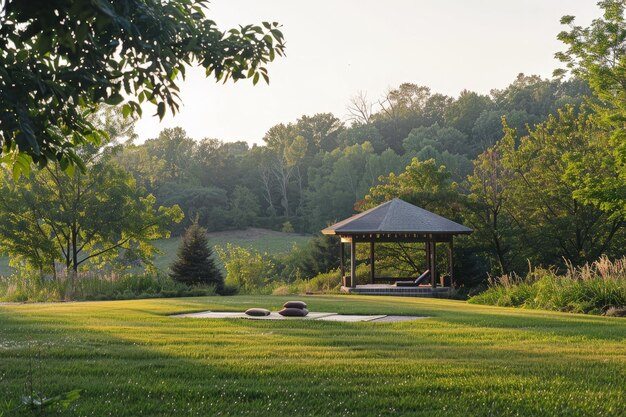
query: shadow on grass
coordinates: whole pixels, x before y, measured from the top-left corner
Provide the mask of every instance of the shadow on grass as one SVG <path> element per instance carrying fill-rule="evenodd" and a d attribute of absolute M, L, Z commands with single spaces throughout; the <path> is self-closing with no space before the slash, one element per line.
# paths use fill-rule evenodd
<path fill-rule="evenodd" d="M 132 302 L 105 304 L 65 313 L 59 307 L 56 312 L 0 309 L 0 395 L 19 396 L 31 353 L 26 344 L 30 338 L 41 348 L 43 381 L 53 394 L 81 387 L 84 391 L 74 413 L 84 415 L 216 415 L 294 415 L 369 415 L 373 410 L 375 415 L 435 415 L 445 409 L 452 414 L 541 415 L 560 406 L 560 416 L 600 412 L 610 415 L 612 405 L 620 402 L 615 383 L 625 376 L 623 366 L 602 356 L 570 358 L 571 349 L 561 350 L 560 343 L 583 351 L 594 351 L 598 345 L 582 336 L 576 342 L 568 339 L 584 335 L 597 321 L 576 318 L 571 329 L 565 327 L 570 316 L 552 318 L 523 314 L 519 317 L 497 316 L 472 308 L 460 315 L 458 309 L 444 305 L 407 305 L 400 300 L 389 300 L 376 307 L 371 301 L 355 300 L 348 303 L 332 298 L 306 299 L 312 308 L 335 306 L 340 312 L 355 313 L 366 307 L 394 310 L 401 313 L 431 315 L 433 319 L 400 323 L 338 323 L 311 321 L 270 321 L 181 319 L 162 316 L 181 309 L 195 308 L 195 304 L 219 306 L 213 299 L 186 301 L 184 307 L 149 308 L 163 304 L 154 300 L 145 308 L 132 308 Z M 613 321 L 604 320 L 592 338 L 611 341 L 604 333 L 616 331 Z M 285 299 L 279 298 L 258 303 L 273 307 Z M 527 350 L 529 342 L 553 350 Z M 231 299 L 225 308 L 242 305 Z M 243 298 L 244 306 L 255 300 Z M 621 345 L 609 342 L 606 349 Z M 395 310 L 384 306 L 395 302 Z"/>

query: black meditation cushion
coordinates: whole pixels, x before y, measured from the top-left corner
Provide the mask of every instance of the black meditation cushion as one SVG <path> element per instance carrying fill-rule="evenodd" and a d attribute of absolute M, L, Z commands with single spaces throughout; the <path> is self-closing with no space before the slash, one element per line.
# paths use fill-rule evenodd
<path fill-rule="evenodd" d="M 306 316 L 309 312 L 306 308 L 284 308 L 277 313 L 279 314 L 286 317 L 302 317 Z"/>
<path fill-rule="evenodd" d="M 247 310 L 246 309 L 245 314 L 251 316 L 257 316 L 259 317 L 264 316 L 268 316 L 270 315 L 270 311 L 266 309 L 260 308 L 251 308 Z"/>
<path fill-rule="evenodd" d="M 307 308 L 307 304 L 305 302 L 301 301 L 289 301 L 285 303 L 283 307 L 288 308 L 292 308 L 303 309 Z"/>

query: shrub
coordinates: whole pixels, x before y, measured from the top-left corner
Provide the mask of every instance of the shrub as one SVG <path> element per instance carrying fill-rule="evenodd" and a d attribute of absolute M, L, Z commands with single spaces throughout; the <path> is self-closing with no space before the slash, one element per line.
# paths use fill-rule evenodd
<path fill-rule="evenodd" d="M 287 221 L 282 224 L 282 226 L 281 231 L 284 233 L 294 233 L 295 231 L 293 226 L 291 222 L 289 221 Z"/>
<path fill-rule="evenodd" d="M 564 274 L 560 275 L 553 269 L 536 268 L 531 270 L 524 279 L 508 276 L 504 276 L 493 282 L 487 290 L 469 299 L 470 303 L 552 310 L 578 313 L 601 314 L 614 314 L 626 308 L 626 257 L 612 262 L 604 256 L 595 262 L 578 267 L 568 264 L 567 269 Z"/>
<path fill-rule="evenodd" d="M 277 295 L 297 294 L 308 293 L 331 293 L 339 291 L 341 284 L 340 274 L 339 270 L 335 270 L 325 273 L 321 273 L 309 280 L 299 279 L 288 285 L 281 285 L 274 288 L 272 294 Z"/>
<path fill-rule="evenodd" d="M 178 252 L 178 257 L 172 266 L 170 275 L 172 279 L 185 284 L 196 284 L 213 285 L 218 291 L 222 289 L 224 282 L 221 272 L 216 266 L 212 256 L 212 250 L 208 244 L 207 231 L 198 225 L 196 220 L 186 231 Z"/>
<path fill-rule="evenodd" d="M 238 288 L 244 292 L 249 293 L 253 293 L 263 291 L 271 293 L 272 288 L 268 288 L 278 275 L 276 268 L 276 262 L 269 254 L 251 250 L 228 243 L 225 248 L 217 247 L 216 251 L 222 262 L 227 273 L 225 283 L 230 286 Z"/>

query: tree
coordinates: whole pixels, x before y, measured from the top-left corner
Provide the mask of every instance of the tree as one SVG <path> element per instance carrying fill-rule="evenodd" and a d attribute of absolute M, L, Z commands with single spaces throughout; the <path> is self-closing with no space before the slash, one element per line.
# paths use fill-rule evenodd
<path fill-rule="evenodd" d="M 229 225 L 230 217 L 228 211 L 228 196 L 225 190 L 217 187 L 204 187 L 191 184 L 180 184 L 169 182 L 162 185 L 159 189 L 157 195 L 160 204 L 167 205 L 179 205 L 187 219 L 197 219 L 200 225 L 212 231 L 226 229 Z M 179 227 L 174 230 L 175 233 L 182 233 L 182 228 Z M 191 224 L 188 221 L 186 225 Z M 184 222 L 181 226 L 185 226 Z"/>
<path fill-rule="evenodd" d="M 279 124 L 270 128 L 263 139 L 266 143 L 270 156 L 269 172 L 275 182 L 280 194 L 280 203 L 283 209 L 283 216 L 287 218 L 290 216 L 290 199 L 289 187 L 294 174 L 299 179 L 300 191 L 300 201 L 301 199 L 302 179 L 298 164 L 306 155 L 307 145 L 305 138 L 298 134 L 298 130 L 296 126 L 292 124 L 285 125 Z M 268 191 L 268 195 L 270 195 L 269 180 L 266 186 Z"/>
<path fill-rule="evenodd" d="M 331 151 L 337 147 L 337 136 L 340 134 L 344 127 L 343 123 L 331 113 L 319 113 L 312 116 L 303 115 L 297 121 L 295 125 L 298 136 L 302 136 L 306 141 L 307 145 L 307 155 L 311 156 L 320 150 Z"/>
<path fill-rule="evenodd" d="M 318 155 L 309 172 L 309 187 L 307 191 L 307 213 L 306 220 L 315 229 L 323 227 L 330 221 L 351 215 L 355 202 L 361 199 L 381 173 L 372 171 L 378 166 L 371 166 L 367 163 L 373 158 L 377 157 L 368 141 L 360 145 L 355 145 L 340 149 L 336 149 L 332 152 Z"/>
<path fill-rule="evenodd" d="M 350 120 L 356 125 L 366 125 L 370 123 L 373 113 L 373 102 L 369 101 L 365 92 L 359 91 L 357 94 L 350 98 L 350 104 L 346 108 L 348 115 L 348 120 Z"/>
<path fill-rule="evenodd" d="M 603 210 L 579 197 L 579 191 L 587 186 L 588 178 L 594 178 L 603 181 L 617 176 L 614 154 L 606 150 L 611 148 L 607 133 L 596 126 L 593 119 L 584 109 L 577 114 L 574 108 L 570 107 L 560 111 L 556 117 L 550 116 L 547 121 L 538 125 L 530 131 L 529 135 L 519 138 L 519 147 L 514 150 L 510 145 L 508 154 L 503 155 L 507 168 L 513 171 L 508 196 L 507 210 L 520 230 L 519 237 L 522 244 L 521 253 L 527 252 L 530 259 L 536 263 L 553 264 L 566 259 L 577 265 L 593 261 L 603 255 L 619 254 L 623 246 L 619 243 L 624 236 L 624 218 L 619 211 L 613 212 Z"/>
<path fill-rule="evenodd" d="M 529 114 L 523 110 L 513 110 L 509 111 L 499 110 L 489 110 L 483 112 L 475 122 L 472 131 L 473 140 L 470 148 L 467 149 L 467 153 L 471 158 L 493 146 L 498 140 L 502 138 L 502 119 L 505 118 L 508 126 L 516 131 L 520 135 L 524 135 L 528 133 L 526 126 L 532 126 L 544 120 L 547 114 L 541 116 Z"/>
<path fill-rule="evenodd" d="M 287 256 L 283 259 L 284 267 L 282 274 L 283 279 L 290 282 L 297 278 L 303 278 L 310 279 L 321 273 L 325 273 L 330 271 L 339 267 L 339 260 L 337 255 L 339 252 L 339 241 L 336 237 L 323 235 L 318 233 L 304 246 L 294 245 L 292 249 Z"/>
<path fill-rule="evenodd" d="M 566 51 L 555 54 L 556 58 L 565 64 L 567 69 L 555 70 L 555 76 L 564 76 L 568 69 L 576 76 L 588 81 L 598 101 L 590 101 L 592 107 L 599 115 L 603 126 L 612 132 L 611 152 L 613 153 L 617 175 L 600 178 L 590 176 L 586 178 L 586 186 L 577 191 L 577 196 L 585 202 L 596 205 L 605 211 L 621 217 L 626 217 L 626 21 L 625 17 L 626 5 L 622 0 L 605 0 L 598 3 L 604 12 L 602 18 L 594 20 L 590 26 L 585 28 L 574 24 L 575 16 L 563 16 L 560 23 L 568 26 L 568 30 L 561 32 L 557 37 L 568 47 Z"/>
<path fill-rule="evenodd" d="M 492 105 L 492 101 L 488 96 L 484 96 L 464 89 L 460 94 L 459 98 L 450 104 L 446 109 L 445 117 L 448 124 L 467 135 L 471 135 L 472 129 L 475 122 L 483 111 L 489 110 Z"/>
<path fill-rule="evenodd" d="M 247 187 L 238 185 L 235 188 L 230 200 L 230 214 L 232 218 L 232 222 L 235 227 L 242 229 L 253 225 L 254 221 L 258 215 L 259 211 L 259 205 L 256 197 Z"/>
<path fill-rule="evenodd" d="M 348 147 L 354 145 L 360 145 L 366 142 L 370 143 L 376 153 L 380 153 L 387 149 L 387 145 L 382 136 L 375 126 L 371 124 L 356 124 L 351 127 L 344 130 L 339 134 L 337 140 L 340 147 Z"/>
<path fill-rule="evenodd" d="M 284 39 L 277 23 L 264 23 L 260 26 L 248 25 L 226 31 L 219 30 L 206 14 L 208 0 L 183 0 L 171 1 L 149 0 L 59 0 L 52 2 L 41 0 L 29 1 L 5 0 L 0 3 L 0 141 L 4 162 L 12 163 L 17 176 L 28 171 L 31 160 L 43 166 L 49 161 L 58 160 L 62 168 L 75 164 L 85 167 L 75 151 L 77 146 L 100 141 L 103 133 L 88 119 L 99 103 L 124 104 L 124 115 L 141 114 L 141 103 L 148 102 L 155 106 L 157 115 L 162 118 L 168 108 L 174 113 L 179 109 L 178 81 L 185 77 L 186 66 L 199 65 L 218 81 L 237 80 L 251 77 L 255 85 L 261 77 L 269 82 L 265 65 L 284 53 Z"/>
<path fill-rule="evenodd" d="M 513 130 L 505 126 L 505 135 L 498 143 L 484 151 L 474 162 L 474 171 L 468 178 L 469 185 L 468 206 L 469 210 L 465 217 L 474 229 L 471 239 L 478 242 L 478 247 L 485 242 L 489 247 L 487 257 L 495 260 L 497 272 L 502 275 L 510 273 L 513 244 L 509 241 L 514 235 L 515 224 L 506 211 L 509 197 L 513 172 L 506 160 L 513 154 L 515 147 L 515 136 Z"/>
<path fill-rule="evenodd" d="M 196 219 L 186 230 L 182 241 L 178 251 L 177 259 L 171 267 L 171 271 L 170 275 L 174 280 L 188 284 L 201 284 L 214 285 L 218 292 L 222 290 L 224 285 L 224 280 L 221 272 L 216 266 L 213 257 L 213 253 L 208 243 L 207 235 L 207 231 L 198 224 Z"/>
<path fill-rule="evenodd" d="M 468 147 L 467 142 L 467 135 L 452 127 L 441 127 L 437 122 L 428 128 L 423 126 L 413 129 L 407 137 L 403 141 L 403 146 L 406 151 L 416 153 L 420 151 L 426 146 L 430 145 L 440 151 L 448 150 L 453 153 L 466 153 Z"/>
<path fill-rule="evenodd" d="M 62 170 L 60 164 L 52 164 L 39 171 L 31 173 L 28 178 L 15 182 L 7 170 L 2 171 L 3 180 L 0 184 L 0 215 L 3 220 L 0 226 L 0 239 L 5 250 L 17 261 L 21 259 L 38 270 L 55 271 L 54 263 L 61 260 L 68 271 L 76 272 L 88 262 L 99 264 L 124 261 L 140 260 L 150 265 L 152 256 L 156 250 L 151 241 L 155 239 L 169 237 L 168 226 L 174 222 L 180 222 L 183 216 L 179 206 L 155 207 L 155 197 L 144 193 L 136 184 L 133 177 L 112 163 L 110 151 L 93 148 L 82 148 L 79 154 L 89 169 L 86 174 L 77 171 L 71 174 Z"/>
<path fill-rule="evenodd" d="M 380 177 L 380 183 L 370 189 L 368 194 L 355 206 L 359 212 L 376 206 L 397 197 L 423 208 L 454 220 L 459 220 L 463 201 L 457 190 L 457 185 L 450 180 L 450 173 L 446 171 L 445 166 L 437 166 L 434 160 L 421 161 L 414 158 L 409 166 L 399 176 L 392 173 L 385 177 Z M 377 267 L 381 270 L 390 270 L 403 275 L 412 275 L 422 270 L 424 262 L 423 244 L 407 243 L 386 243 L 379 245 L 378 251 Z"/>
<path fill-rule="evenodd" d="M 406 167 L 404 172 L 397 175 L 393 173 L 381 178 L 379 184 L 371 188 L 366 196 L 357 206 L 358 210 L 362 211 L 376 206 L 397 197 L 428 210 L 453 219 L 459 219 L 459 215 L 462 209 L 456 184 L 450 180 L 451 175 L 444 166 L 438 166 L 433 159 L 423 161 L 413 158 L 412 162 Z"/>
<path fill-rule="evenodd" d="M 189 178 L 190 164 L 197 145 L 195 141 L 187 136 L 186 131 L 179 127 L 162 129 L 157 139 L 148 139 L 145 144 L 150 155 L 165 163 L 164 178 L 160 179 L 164 182 L 173 182 L 179 184 L 188 182 Z"/>
<path fill-rule="evenodd" d="M 379 102 L 380 110 L 372 119 L 375 126 L 385 139 L 388 146 L 398 153 L 402 152 L 402 141 L 413 128 L 424 125 L 430 125 L 437 122 L 431 118 L 439 118 L 438 113 L 442 105 L 447 105 L 447 98 L 440 95 L 431 95 L 430 88 L 409 83 L 403 83 L 396 89 L 389 90 Z"/>

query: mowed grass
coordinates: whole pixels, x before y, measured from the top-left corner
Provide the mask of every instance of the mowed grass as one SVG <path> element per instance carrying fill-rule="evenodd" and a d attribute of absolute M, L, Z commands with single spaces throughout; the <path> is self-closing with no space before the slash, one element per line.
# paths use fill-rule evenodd
<path fill-rule="evenodd" d="M 63 415 L 92 416 L 341 416 L 626 416 L 626 321 L 622 319 L 471 305 L 459 301 L 386 297 L 334 296 L 302 296 L 312 311 L 366 314 L 394 314 L 430 316 L 423 320 L 394 323 L 340 323 L 302 320 L 274 321 L 174 318 L 168 314 L 209 310 L 220 311 L 242 311 L 254 305 L 277 310 L 288 298 L 271 296 L 240 296 L 51 304 L 0 305 L 0 400 L 19 399 L 27 383 L 31 365 L 35 386 L 49 396 L 79 388 L 83 394 Z"/>

